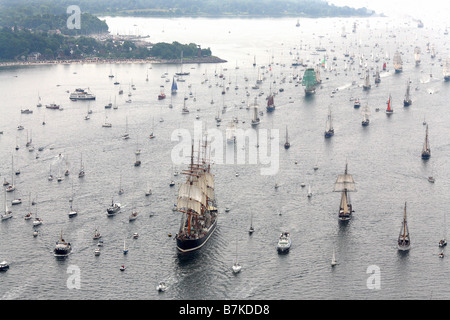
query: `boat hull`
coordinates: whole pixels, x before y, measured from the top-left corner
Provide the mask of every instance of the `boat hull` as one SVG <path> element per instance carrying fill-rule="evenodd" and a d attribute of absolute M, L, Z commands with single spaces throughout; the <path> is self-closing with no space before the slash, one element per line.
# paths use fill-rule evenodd
<path fill-rule="evenodd" d="M 176 240 L 177 244 L 177 249 L 181 252 L 191 252 L 199 249 L 204 245 L 205 245 L 215 230 L 217 225 L 217 218 L 216 218 L 213 223 L 210 227 L 207 232 L 203 237 L 195 239 L 184 239 L 180 238 L 177 234 Z"/>

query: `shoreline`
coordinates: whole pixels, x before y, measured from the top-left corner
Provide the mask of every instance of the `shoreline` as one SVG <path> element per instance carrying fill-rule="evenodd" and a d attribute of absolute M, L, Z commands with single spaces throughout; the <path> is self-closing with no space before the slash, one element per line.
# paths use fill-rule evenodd
<path fill-rule="evenodd" d="M 150 58 L 148 59 L 82 59 L 60 60 L 52 60 L 30 61 L 20 61 L 0 62 L 0 67 L 19 66 L 26 66 L 49 65 L 58 65 L 81 64 L 122 64 L 129 63 L 127 64 L 139 63 L 162 64 L 181 64 L 179 59 L 164 59 Z M 205 58 L 185 59 L 183 60 L 183 64 L 190 64 L 213 63 L 225 63 L 228 61 L 215 57 L 203 57 Z"/>

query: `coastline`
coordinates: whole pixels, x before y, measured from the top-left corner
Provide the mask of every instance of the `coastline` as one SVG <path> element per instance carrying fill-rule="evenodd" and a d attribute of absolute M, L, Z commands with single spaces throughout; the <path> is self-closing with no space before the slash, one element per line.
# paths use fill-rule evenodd
<path fill-rule="evenodd" d="M 24 61 L 20 61 L 0 62 L 0 67 L 19 66 L 25 66 L 48 65 L 57 65 L 64 64 L 62 65 L 73 64 L 124 64 L 139 63 L 162 64 L 181 64 L 179 59 L 160 59 L 152 57 L 147 59 L 80 59 L 52 60 Z M 224 63 L 228 61 L 215 57 L 202 57 L 204 58 L 187 59 L 183 59 L 183 64 L 190 64 L 213 63 Z"/>

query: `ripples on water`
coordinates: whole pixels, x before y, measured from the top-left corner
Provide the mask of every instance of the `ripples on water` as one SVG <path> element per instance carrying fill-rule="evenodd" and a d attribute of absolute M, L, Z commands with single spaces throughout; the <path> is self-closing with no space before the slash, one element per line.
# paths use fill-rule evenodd
<path fill-rule="evenodd" d="M 214 54 L 229 61 L 222 65 L 185 65 L 190 73 L 173 99 L 174 108 L 170 110 L 170 83 L 160 77 L 166 71 L 170 80 L 179 66 L 140 64 L 43 66 L 3 68 L 0 73 L 2 106 L 0 146 L 1 178 L 11 179 L 11 154 L 22 174 L 14 177 L 18 192 L 24 201 L 21 205 L 12 207 L 14 219 L 0 223 L 0 259 L 10 261 L 11 270 L 1 274 L 0 298 L 9 299 L 391 299 L 413 298 L 450 297 L 445 280 L 446 259 L 438 259 L 438 242 L 443 233 L 443 218 L 448 206 L 448 112 L 449 84 L 443 82 L 439 60 L 447 57 L 448 48 L 441 32 L 393 23 L 384 19 L 370 19 L 370 31 L 364 19 L 305 19 L 300 29 L 289 19 L 233 20 L 181 19 L 165 20 L 151 19 L 107 18 L 112 32 L 128 32 L 136 22 L 142 35 L 152 32 L 152 41 L 194 42 L 211 47 Z M 226 122 L 234 116 L 246 121 L 241 128 L 250 129 L 251 112 L 246 109 L 245 85 L 251 93 L 250 103 L 257 92 L 250 89 L 257 77 L 258 68 L 267 78 L 259 91 L 265 92 L 258 100 L 263 110 L 270 82 L 276 89 L 285 88 L 275 98 L 277 108 L 273 114 L 264 114 L 259 128 L 280 130 L 280 171 L 274 176 L 260 175 L 262 165 L 214 165 L 216 192 L 220 211 L 229 206 L 230 212 L 220 214 L 216 233 L 202 250 L 189 255 L 178 255 L 173 236 L 178 230 L 180 215 L 171 211 L 178 191 L 168 185 L 172 178 L 181 183 L 183 176 L 172 177 L 171 151 L 176 143 L 170 140 L 176 128 L 192 130 L 196 121 L 208 128 L 216 128 L 214 118 L 225 103 L 228 107 L 219 130 L 225 133 Z M 403 52 L 404 73 L 393 74 L 392 61 L 388 61 L 389 73 L 383 73 L 380 85 L 364 93 L 356 60 L 354 74 L 342 72 L 346 48 L 356 56 L 363 53 L 369 66 L 382 66 L 386 48 L 391 58 L 397 48 Z M 306 61 L 319 62 L 324 56 L 311 54 L 320 43 L 328 49 L 328 64 L 336 56 L 335 72 L 321 71 L 323 82 L 314 97 L 305 100 L 302 86 L 288 81 L 296 74 L 302 75 L 304 69 L 289 67 L 296 52 Z M 343 173 L 346 160 L 359 192 L 351 194 L 355 217 L 346 225 L 339 225 L 336 217 L 341 195 L 331 192 L 337 175 Z M 400 255 L 395 248 L 405 200 L 408 204 L 408 219 L 413 248 L 407 255 Z M 32 222 L 22 220 L 27 210 L 29 193 L 37 202 L 38 215 L 45 220 L 36 239 L 32 235 Z M 72 254 L 63 261 L 54 259 L 52 251 L 61 231 L 74 248 Z M 98 98 L 93 102 L 70 102 L 67 91 L 88 87 Z M 426 163 L 419 159 L 425 131 L 422 123 L 424 116 L 429 124 L 432 156 Z M 370 104 L 371 122 L 367 128 L 361 127 L 361 111 L 353 108 L 352 96 Z M 378 265 L 381 271 L 381 290 L 369 290 L 366 285 L 369 265 Z M 279 234 L 285 230 L 291 233 L 293 244 L 289 254 L 278 255 L 275 248 Z M 322 137 L 329 105 L 333 112 L 336 135 L 327 141 Z M 66 158 L 72 175 L 61 182 L 46 180 L 49 170 L 64 169 Z M 67 288 L 68 266 L 80 267 L 80 290 Z M 105 215 L 112 197 L 123 205 L 122 213 L 110 219 Z M 413 105 L 404 109 L 402 102 L 408 77 L 412 82 Z M 63 112 L 36 108 L 38 93 L 45 104 L 56 102 L 64 107 Z M 91 238 L 98 226 L 105 242 L 99 257 L 93 255 L 97 243 Z M 237 240 L 242 272 L 234 276 L 231 271 Z M 72 185 L 78 216 L 70 220 L 67 216 Z M 222 96 L 219 80 L 213 75 L 223 70 L 230 89 Z M 28 152 L 25 147 L 27 130 L 35 147 L 44 146 L 44 152 Z M 417 44 L 423 51 L 421 67 L 414 67 L 413 49 Z M 387 117 L 383 111 L 389 92 L 393 98 L 394 115 Z M 340 35 L 342 24 L 349 32 L 354 21 L 358 21 L 358 31 L 344 39 Z M 424 50 L 428 41 L 436 46 L 437 57 L 433 60 Z M 289 128 L 291 147 L 288 151 L 282 147 L 286 124 Z M 133 205 L 140 211 L 139 219 L 129 224 L 128 216 Z M 154 289 L 161 279 L 169 283 L 169 289 L 161 294 Z M 136 147 L 142 148 L 140 168 L 133 167 Z M 119 110 L 105 110 L 104 106 L 116 96 Z M 87 175 L 82 180 L 76 177 L 82 157 Z M 188 96 L 189 115 L 180 115 L 184 96 Z M 136 85 L 131 104 L 125 103 L 131 82 Z M 167 100 L 157 101 L 160 85 L 165 85 Z M 334 247 L 339 265 L 332 269 L 329 264 Z M 313 197 L 309 200 L 301 183 L 311 184 Z M 247 232 L 252 214 L 256 232 L 250 237 Z M 122 141 L 127 118 L 131 140 Z M 126 257 L 121 253 L 125 237 L 130 251 Z M 111 129 L 101 128 L 106 116 L 113 125 Z M 33 115 L 21 115 L 19 109 L 33 108 Z M 120 80 L 124 95 L 117 95 L 116 79 Z M 89 121 L 83 120 L 89 106 L 94 111 Z M 371 59 L 371 52 L 381 55 L 377 65 Z M 149 197 L 144 196 L 147 183 L 154 193 Z M 118 197 L 120 178 L 126 193 Z M 431 185 L 426 178 L 432 174 L 437 182 Z M 202 84 L 206 74 L 213 87 Z M 135 231 L 140 234 L 139 240 L 130 238 Z M 23 124 L 26 130 L 16 131 L 17 124 Z M 124 273 L 118 269 L 123 263 L 128 267 Z M 153 128 L 156 139 L 147 139 Z M 114 80 L 108 78 L 110 71 L 117 76 Z M 206 26 L 215 32 L 202 33 Z M 267 67 L 273 56 L 272 72 Z M 256 55 L 258 67 L 251 67 Z M 279 84 L 283 73 L 287 83 Z M 330 91 L 340 88 L 332 98 Z M 148 70 L 150 82 L 144 81 Z M 316 162 L 320 170 L 312 170 Z M 17 141 L 21 150 L 14 150 Z M 236 80 L 240 89 L 234 90 Z"/>

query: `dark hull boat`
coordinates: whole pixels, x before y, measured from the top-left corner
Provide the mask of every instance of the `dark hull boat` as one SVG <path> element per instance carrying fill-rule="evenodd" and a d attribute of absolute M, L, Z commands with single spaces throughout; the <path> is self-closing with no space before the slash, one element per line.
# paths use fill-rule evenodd
<path fill-rule="evenodd" d="M 429 146 L 428 135 L 428 124 L 426 127 L 426 133 L 425 140 L 421 156 L 423 160 L 427 160 L 429 159 L 431 155 L 431 151 Z"/>
<path fill-rule="evenodd" d="M 208 160 L 208 151 L 207 141 L 205 141 L 202 153 L 199 147 L 198 157 L 194 157 L 194 150 L 192 145 L 191 162 L 189 168 L 182 173 L 187 176 L 186 181 L 179 186 L 176 210 L 183 214 L 179 231 L 176 236 L 177 249 L 181 252 L 189 252 L 197 250 L 204 246 L 216 229 L 218 214 L 216 206 L 214 187 L 214 177 L 210 170 L 210 164 Z M 194 158 L 198 159 L 194 163 Z"/>

